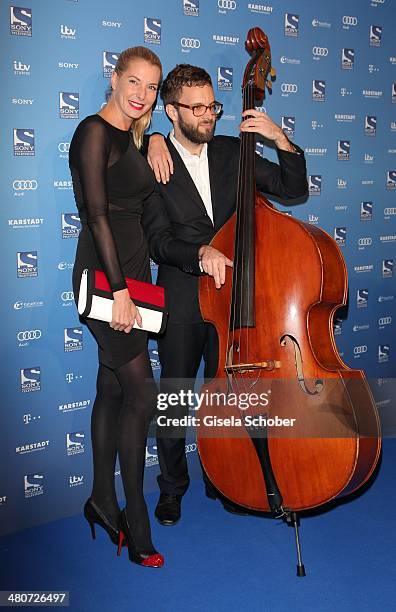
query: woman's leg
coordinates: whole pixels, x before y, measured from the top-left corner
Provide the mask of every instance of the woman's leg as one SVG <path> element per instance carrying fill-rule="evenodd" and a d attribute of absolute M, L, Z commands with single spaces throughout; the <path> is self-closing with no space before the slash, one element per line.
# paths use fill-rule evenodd
<path fill-rule="evenodd" d="M 126 511 L 128 522 L 131 527 L 136 547 L 141 550 L 152 550 L 150 523 L 146 505 L 143 494 L 143 480 L 145 463 L 146 441 L 150 421 L 155 409 L 156 387 L 153 377 L 147 350 L 145 350 L 134 359 L 115 370 L 115 372 L 123 392 L 123 403 L 119 421 L 118 438 L 118 451 L 122 478 L 126 500 Z"/>

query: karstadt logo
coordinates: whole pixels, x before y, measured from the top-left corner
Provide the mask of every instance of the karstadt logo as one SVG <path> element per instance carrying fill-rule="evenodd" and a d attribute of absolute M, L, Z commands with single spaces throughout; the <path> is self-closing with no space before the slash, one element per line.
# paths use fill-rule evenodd
<path fill-rule="evenodd" d="M 273 6 L 269 5 L 265 5 L 256 3 L 248 3 L 247 7 L 251 12 L 266 15 L 271 15 L 273 11 Z"/>
<path fill-rule="evenodd" d="M 79 119 L 79 92 L 59 92 L 59 117 L 65 119 Z"/>
<path fill-rule="evenodd" d="M 232 91 L 233 87 L 233 68 L 229 67 L 217 67 L 217 87 L 219 91 Z"/>
<path fill-rule="evenodd" d="M 334 230 L 334 239 L 338 245 L 342 247 L 346 245 L 347 229 L 345 226 L 343 227 L 335 227 Z"/>
<path fill-rule="evenodd" d="M 13 128 L 13 148 L 14 156 L 35 156 L 35 136 L 34 129 L 29 129 Z"/>
<path fill-rule="evenodd" d="M 76 33 L 77 31 L 75 27 L 72 27 L 61 23 L 60 28 L 60 36 L 62 39 L 66 39 L 75 40 L 76 38 Z"/>
<path fill-rule="evenodd" d="M 284 35 L 288 37 L 298 37 L 299 31 L 299 15 L 289 13 L 285 13 L 284 20 Z"/>
<path fill-rule="evenodd" d="M 283 131 L 289 138 L 293 138 L 295 134 L 295 116 L 282 116 L 281 119 L 281 127 Z"/>
<path fill-rule="evenodd" d="M 377 124 L 377 116 L 371 116 L 367 115 L 365 116 L 364 127 L 364 132 L 366 136 L 376 136 Z"/>
<path fill-rule="evenodd" d="M 201 45 L 200 41 L 201 40 L 187 37 L 181 37 L 180 41 L 182 52 L 187 53 L 188 53 L 193 49 L 199 49 Z"/>
<path fill-rule="evenodd" d="M 62 239 L 78 238 L 81 230 L 81 223 L 80 219 L 78 215 L 74 213 L 61 213 L 61 225 Z"/>
<path fill-rule="evenodd" d="M 342 18 L 342 25 L 343 29 L 350 29 L 348 28 L 353 27 L 357 26 L 358 22 L 358 20 L 356 16 L 345 16 L 345 14 Z"/>
<path fill-rule="evenodd" d="M 10 34 L 20 36 L 32 36 L 32 10 L 33 9 L 29 8 L 10 6 Z"/>
<path fill-rule="evenodd" d="M 145 44 L 161 44 L 161 36 L 162 24 L 161 19 L 145 17 L 144 20 L 144 40 Z"/>
<path fill-rule="evenodd" d="M 369 38 L 370 46 L 379 47 L 381 44 L 382 30 L 382 26 L 374 25 L 370 25 L 369 34 Z"/>
<path fill-rule="evenodd" d="M 362 201 L 360 205 L 360 220 L 363 221 L 371 221 L 373 217 L 373 202 L 371 201 Z"/>
<path fill-rule="evenodd" d="M 44 474 L 35 473 L 33 474 L 28 474 L 24 476 L 24 495 L 26 499 L 36 496 L 44 494 Z"/>
<path fill-rule="evenodd" d="M 386 184 L 386 188 L 389 190 L 395 190 L 396 188 L 396 170 L 389 170 L 388 172 L 387 170 Z"/>
<path fill-rule="evenodd" d="M 378 363 L 384 363 L 389 361 L 390 355 L 390 345 L 388 344 L 380 344 L 382 345 L 378 345 Z"/>
<path fill-rule="evenodd" d="M 316 80 L 316 79 L 312 81 L 312 100 L 316 102 L 324 102 L 325 100 L 325 95 L 326 85 L 325 81 L 321 80 Z"/>
<path fill-rule="evenodd" d="M 350 141 L 342 140 L 338 140 L 337 145 L 337 159 L 340 161 L 349 161 L 350 159 Z"/>
<path fill-rule="evenodd" d="M 67 328 L 64 329 L 64 352 L 70 352 L 79 351 L 83 350 L 83 331 L 82 326 L 77 326 L 79 327 Z"/>
<path fill-rule="evenodd" d="M 26 64 L 21 61 L 17 60 L 13 60 L 13 65 L 14 75 L 23 76 L 30 76 L 30 70 L 31 66 L 30 64 Z"/>
<path fill-rule="evenodd" d="M 85 435 L 84 431 L 80 431 L 76 432 L 66 433 L 66 447 L 67 455 L 71 456 L 84 453 L 85 451 Z"/>
<path fill-rule="evenodd" d="M 239 42 L 239 38 L 240 37 L 236 36 L 217 34 L 213 34 L 212 36 L 212 40 L 217 44 L 221 44 L 234 46 L 238 44 Z"/>
<path fill-rule="evenodd" d="M 42 440 L 42 441 L 20 445 L 16 446 L 15 450 L 16 454 L 22 455 L 37 451 L 42 451 L 47 449 L 51 441 L 47 440 Z"/>
<path fill-rule="evenodd" d="M 336 113 L 334 116 L 334 117 L 337 122 L 345 122 L 350 123 L 356 119 L 356 115 L 354 114 L 344 114 Z"/>
<path fill-rule="evenodd" d="M 309 175 L 308 179 L 309 191 L 309 195 L 312 196 L 319 196 L 321 195 L 322 183 L 322 175 Z"/>
<path fill-rule="evenodd" d="M 58 190 L 70 190 L 74 187 L 73 186 L 72 180 L 64 180 L 54 179 L 53 184 L 54 188 Z"/>
<path fill-rule="evenodd" d="M 325 147 L 306 147 L 304 152 L 308 155 L 315 156 L 325 156 L 327 153 L 327 148 Z"/>
<path fill-rule="evenodd" d="M 19 331 L 16 335 L 18 343 L 18 348 L 29 346 L 30 341 L 36 341 L 42 339 L 42 332 L 39 328 L 34 330 L 23 330 Z"/>
<path fill-rule="evenodd" d="M 110 78 L 114 70 L 120 54 L 118 52 L 102 51 L 103 73 L 104 78 Z"/>
<path fill-rule="evenodd" d="M 281 94 L 283 97 L 287 97 L 292 94 L 296 94 L 298 91 L 298 85 L 295 83 L 282 83 L 281 86 Z"/>
<path fill-rule="evenodd" d="M 90 398 L 85 400 L 79 400 L 71 402 L 58 404 L 58 410 L 59 412 L 68 413 L 70 412 L 84 409 L 90 406 L 91 402 Z"/>
<path fill-rule="evenodd" d="M 381 90 L 364 89 L 362 92 L 363 97 L 371 99 L 381 99 L 383 95 L 383 91 Z"/>
<path fill-rule="evenodd" d="M 7 500 L 7 496 L 1 496 L 0 499 L 0 507 L 5 505 Z"/>
<path fill-rule="evenodd" d="M 366 308 L 368 305 L 368 298 L 369 294 L 368 289 L 359 289 L 357 290 L 356 299 L 356 304 L 357 308 Z"/>
<path fill-rule="evenodd" d="M 383 259 L 382 261 L 381 270 L 382 274 L 382 278 L 389 278 L 393 277 L 393 273 L 394 261 L 393 259 Z"/>
<path fill-rule="evenodd" d="M 8 219 L 8 226 L 15 229 L 39 228 L 43 224 L 44 220 L 43 218 L 33 218 L 30 217 L 26 218 L 18 218 Z"/>
<path fill-rule="evenodd" d="M 183 9 L 184 15 L 189 16 L 199 16 L 199 0 L 183 0 Z"/>
<path fill-rule="evenodd" d="M 20 370 L 20 388 L 22 393 L 36 392 L 41 390 L 41 370 L 40 366 L 35 366 L 37 367 L 24 368 Z"/>
<path fill-rule="evenodd" d="M 218 0 L 217 4 L 218 6 L 218 11 L 220 14 L 224 14 L 228 11 L 232 11 L 236 10 L 237 6 L 237 4 L 236 0 Z"/>
<path fill-rule="evenodd" d="M 21 278 L 38 277 L 38 256 L 37 251 L 31 251 L 27 252 L 17 252 L 17 277 Z"/>
<path fill-rule="evenodd" d="M 357 273 L 369 273 L 374 271 L 374 264 L 366 264 L 362 265 L 358 265 L 354 266 L 354 272 Z"/>
<path fill-rule="evenodd" d="M 341 68 L 344 70 L 349 70 L 353 69 L 354 65 L 355 55 L 355 50 L 350 48 L 344 48 L 342 49 L 341 58 Z"/>

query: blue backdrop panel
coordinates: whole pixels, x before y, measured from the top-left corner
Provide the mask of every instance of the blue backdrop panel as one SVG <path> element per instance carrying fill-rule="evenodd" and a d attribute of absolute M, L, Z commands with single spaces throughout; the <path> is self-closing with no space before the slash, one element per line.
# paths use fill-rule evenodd
<path fill-rule="evenodd" d="M 146 44 L 160 55 L 166 73 L 177 63 L 185 62 L 204 66 L 212 76 L 217 99 L 224 103 L 224 113 L 217 127 L 218 133 L 237 135 L 241 103 L 240 83 L 247 57 L 243 44 L 248 28 L 258 25 L 268 34 L 277 75 L 273 95 L 265 100 L 267 111 L 306 152 L 311 195 L 304 205 L 282 209 L 331 233 L 343 250 L 349 273 L 349 305 L 344 319 L 336 319 L 336 343 L 347 365 L 364 369 L 373 380 L 379 406 L 390 407 L 390 385 L 384 384 L 394 375 L 395 335 L 394 327 L 396 218 L 396 52 L 393 29 L 396 13 L 392 0 L 349 0 L 342 2 L 250 2 L 239 0 L 150 0 L 126 3 L 121 0 L 25 0 L 22 6 L 2 2 L 0 16 L 4 86 L 0 113 L 3 177 L 1 214 L 4 272 L 7 290 L 1 303 L 5 345 L 4 369 L 7 392 L 1 413 L 0 478 L 0 513 L 2 533 L 78 512 L 90 489 L 91 472 L 89 422 L 95 393 L 96 345 L 77 317 L 71 290 L 71 272 L 80 224 L 74 203 L 68 165 L 69 142 L 79 120 L 101 108 L 118 52 L 131 45 Z M 146 489 L 154 488 L 158 462 L 154 439 L 150 439 L 147 449 Z M 170 127 L 160 100 L 154 113 L 152 128 L 166 133 Z M 149 345 L 154 371 L 160 373 L 155 342 Z M 196 447 L 193 441 L 187 448 L 196 470 Z M 258 152 L 274 160 L 274 152 L 258 144 Z"/>

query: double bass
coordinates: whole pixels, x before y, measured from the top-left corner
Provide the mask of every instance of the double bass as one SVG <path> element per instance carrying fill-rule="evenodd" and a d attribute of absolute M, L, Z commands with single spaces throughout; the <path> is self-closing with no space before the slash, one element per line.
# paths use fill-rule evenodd
<path fill-rule="evenodd" d="M 200 277 L 199 298 L 203 319 L 216 327 L 219 345 L 219 356 L 216 376 L 204 388 L 204 398 L 221 398 L 216 402 L 209 399 L 201 405 L 198 449 L 204 469 L 220 492 L 234 502 L 251 510 L 268 512 L 277 517 L 283 517 L 295 527 L 298 558 L 297 575 L 306 575 L 300 553 L 298 530 L 298 514 L 354 492 L 369 479 L 377 463 L 381 448 L 379 419 L 374 401 L 363 371 L 352 369 L 345 364 L 338 353 L 333 333 L 333 314 L 347 302 L 347 269 L 339 247 L 325 231 L 280 212 L 255 188 L 255 134 L 244 132 L 241 137 L 236 211 L 212 240 L 211 245 L 233 261 L 233 268 L 227 268 L 225 285 L 216 290 L 211 276 Z M 273 74 L 268 37 L 257 27 L 248 31 L 246 48 L 251 56 L 243 77 L 243 110 L 249 109 L 264 98 L 268 73 Z M 243 397 L 243 407 L 234 399 Z"/>

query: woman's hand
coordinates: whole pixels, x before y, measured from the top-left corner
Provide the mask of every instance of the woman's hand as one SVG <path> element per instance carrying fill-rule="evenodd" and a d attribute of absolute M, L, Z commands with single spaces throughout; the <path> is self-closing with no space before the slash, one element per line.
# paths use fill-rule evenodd
<path fill-rule="evenodd" d="M 114 301 L 112 308 L 112 321 L 109 323 L 111 328 L 118 331 L 124 331 L 126 334 L 130 332 L 135 322 L 141 327 L 142 325 L 142 319 L 138 309 L 130 298 L 129 293 L 127 289 L 123 289 L 113 293 Z"/>
<path fill-rule="evenodd" d="M 155 175 L 157 182 L 161 182 L 165 184 L 170 181 L 170 174 L 173 174 L 173 162 L 164 138 L 161 134 L 155 134 L 150 136 L 147 156 L 147 160 Z"/>

